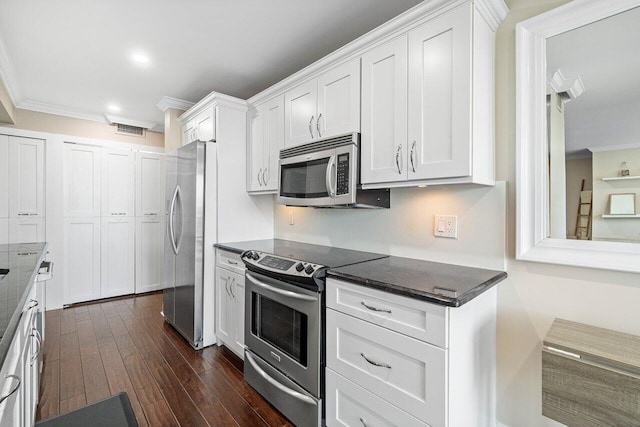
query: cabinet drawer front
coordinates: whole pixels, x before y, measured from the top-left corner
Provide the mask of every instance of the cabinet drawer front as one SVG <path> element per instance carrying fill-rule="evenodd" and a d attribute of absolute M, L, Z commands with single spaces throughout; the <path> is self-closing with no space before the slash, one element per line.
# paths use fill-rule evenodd
<path fill-rule="evenodd" d="M 448 348 L 447 335 L 447 318 L 448 312 L 446 307 L 373 289 L 330 278 L 327 281 L 327 306 L 336 310 L 384 327 L 430 343 L 443 348 Z"/>
<path fill-rule="evenodd" d="M 242 261 L 239 254 L 218 249 L 216 250 L 217 256 L 217 260 L 216 264 L 218 267 L 222 267 L 243 275 L 245 271 L 244 263 Z"/>
<path fill-rule="evenodd" d="M 401 410 L 331 370 L 327 368 L 326 373 L 326 418 L 328 426 L 356 426 L 360 425 L 377 426 L 427 427 L 429 426 Z"/>
<path fill-rule="evenodd" d="M 447 365 L 446 350 L 431 345 L 330 309 L 327 309 L 327 367 L 342 375 L 410 414 L 423 420 L 433 426 L 445 426 L 447 383 Z"/>

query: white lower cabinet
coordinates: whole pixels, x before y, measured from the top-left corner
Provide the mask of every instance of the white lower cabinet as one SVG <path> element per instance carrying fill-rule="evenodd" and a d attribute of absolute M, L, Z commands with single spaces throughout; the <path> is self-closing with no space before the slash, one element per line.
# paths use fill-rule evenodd
<path fill-rule="evenodd" d="M 6 397 L 0 405 L 0 427 L 13 427 L 27 425 L 23 423 L 24 415 L 24 390 L 23 375 L 22 340 L 14 338 L 4 362 L 0 371 L 0 397 Z"/>
<path fill-rule="evenodd" d="M 101 218 L 66 218 L 64 230 L 64 300 L 65 304 L 94 300 L 100 298 L 100 265 L 101 259 L 100 252 Z"/>
<path fill-rule="evenodd" d="M 471 426 L 495 426 L 495 348 L 497 292 L 494 287 L 461 306 L 454 308 L 376 290 L 328 277 L 327 281 L 326 340 L 326 418 L 328 427 L 336 425 L 462 427 Z"/>
<path fill-rule="evenodd" d="M 429 427 L 427 424 L 401 410 L 351 381 L 327 368 L 326 377 L 327 400 L 326 417 L 327 426 L 371 426 L 390 427 L 394 426 L 403 427 Z"/>
<path fill-rule="evenodd" d="M 101 260 L 100 266 L 101 276 L 100 286 L 101 290 L 100 297 L 105 298 L 135 293 L 135 217 L 102 217 Z"/>
<path fill-rule="evenodd" d="M 143 293 L 162 289 L 164 258 L 164 235 L 165 219 L 163 215 L 150 215 L 136 218 L 136 254 L 135 293 Z"/>
<path fill-rule="evenodd" d="M 238 254 L 234 254 L 226 251 L 217 250 L 216 281 L 216 336 L 220 344 L 223 344 L 244 359 L 244 304 L 245 278 L 243 265 Z"/>
<path fill-rule="evenodd" d="M 9 219 L 8 238 L 8 243 L 28 243 L 43 242 L 46 240 L 45 233 L 45 218 L 30 218 L 28 219 L 14 218 Z"/>

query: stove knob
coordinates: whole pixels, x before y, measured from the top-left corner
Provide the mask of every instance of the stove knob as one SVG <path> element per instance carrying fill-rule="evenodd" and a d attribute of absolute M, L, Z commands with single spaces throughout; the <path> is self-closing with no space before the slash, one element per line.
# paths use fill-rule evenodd
<path fill-rule="evenodd" d="M 257 260 L 261 257 L 260 256 L 257 252 L 253 252 L 251 256 L 252 256 L 253 260 Z"/>
<path fill-rule="evenodd" d="M 302 263 L 298 263 L 296 266 L 296 270 L 299 272 L 301 272 L 304 268 L 303 264 Z"/>
<path fill-rule="evenodd" d="M 306 269 L 305 267 L 305 273 L 310 274 L 312 274 L 314 272 L 314 268 L 310 265 L 307 265 Z"/>
<path fill-rule="evenodd" d="M 252 251 L 248 251 L 244 253 L 243 256 L 250 259 L 252 258 Z"/>

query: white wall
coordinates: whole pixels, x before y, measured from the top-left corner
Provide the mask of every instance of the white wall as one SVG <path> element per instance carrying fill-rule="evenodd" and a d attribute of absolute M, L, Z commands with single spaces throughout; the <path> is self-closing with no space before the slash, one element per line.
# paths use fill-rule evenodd
<path fill-rule="evenodd" d="M 541 415 L 541 342 L 556 317 L 640 335 L 640 317 L 637 312 L 640 299 L 640 275 L 600 270 L 515 261 L 515 194 L 513 190 L 515 145 L 515 24 L 566 2 L 546 0 L 507 0 L 510 12 L 497 33 L 496 82 L 496 122 L 498 179 L 508 180 L 507 209 L 507 242 L 508 254 L 507 271 L 510 277 L 498 286 L 498 419 L 505 425 L 523 427 L 555 426 L 559 424 Z"/>
<path fill-rule="evenodd" d="M 505 183 L 499 183 L 494 187 L 485 187 L 466 185 L 444 187 L 402 188 L 391 190 L 391 208 L 370 210 L 356 209 L 329 209 L 297 208 L 275 205 L 275 237 L 297 241 L 389 254 L 399 256 L 494 269 L 504 270 Z M 437 238 L 433 236 L 435 214 L 458 215 L 458 239 Z M 289 225 L 290 212 L 294 215 L 295 225 Z"/>

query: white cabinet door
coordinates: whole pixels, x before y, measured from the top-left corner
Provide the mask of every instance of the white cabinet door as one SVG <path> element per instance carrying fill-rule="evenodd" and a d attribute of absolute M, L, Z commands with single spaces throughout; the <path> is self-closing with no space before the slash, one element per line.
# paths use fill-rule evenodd
<path fill-rule="evenodd" d="M 92 300 L 100 298 L 100 250 L 101 222 L 100 218 L 66 218 L 65 222 L 64 237 L 64 304 L 70 304 L 78 302 Z"/>
<path fill-rule="evenodd" d="M 285 135 L 284 146 L 288 147 L 308 142 L 317 137 L 316 121 L 317 117 L 316 113 L 317 105 L 317 79 L 303 83 L 285 93 Z"/>
<path fill-rule="evenodd" d="M 316 137 L 328 137 L 346 133 L 360 131 L 360 57 L 349 62 L 329 70 L 318 77 L 317 82 L 317 100 Z"/>
<path fill-rule="evenodd" d="M 263 168 L 262 181 L 264 184 L 263 190 L 276 191 L 278 187 L 278 170 L 279 152 L 284 146 L 284 96 L 282 95 L 269 101 L 261 106 L 263 112 L 264 134 L 262 156 L 263 154 Z"/>
<path fill-rule="evenodd" d="M 196 140 L 205 142 L 208 141 L 215 141 L 215 107 L 207 107 L 200 113 L 196 116 L 194 120 L 196 133 Z"/>
<path fill-rule="evenodd" d="M 472 109 L 471 88 L 472 73 L 471 52 L 473 3 L 469 3 L 425 23 L 409 32 L 408 127 L 409 160 L 408 167 L 408 179 L 427 179 L 466 176 L 471 175 L 471 119 Z"/>
<path fill-rule="evenodd" d="M 9 221 L 9 229 L 8 233 L 9 243 L 27 243 L 42 242 L 46 241 L 45 224 L 45 218 L 11 218 Z"/>
<path fill-rule="evenodd" d="M 64 150 L 64 176 L 63 181 L 64 217 L 99 217 L 101 213 L 100 207 L 101 201 L 100 197 L 101 179 L 101 147 L 65 143 Z"/>
<path fill-rule="evenodd" d="M 9 218 L 0 218 L 0 244 L 5 244 L 9 243 Z"/>
<path fill-rule="evenodd" d="M 134 153 L 130 150 L 107 149 L 103 147 L 102 152 L 102 187 L 101 191 L 102 197 L 102 217 L 125 216 L 134 216 L 134 198 L 135 172 Z"/>
<path fill-rule="evenodd" d="M 102 217 L 101 249 L 101 262 L 100 266 L 101 272 L 101 290 L 100 294 L 102 298 L 131 294 L 135 293 L 135 244 L 134 240 L 135 228 L 135 218 L 119 217 Z"/>
<path fill-rule="evenodd" d="M 362 58 L 362 122 L 361 145 L 361 180 L 363 184 L 398 181 L 406 179 L 407 173 L 407 38 L 405 34 L 365 53 Z"/>
<path fill-rule="evenodd" d="M 233 313 L 234 335 L 231 343 L 231 349 L 242 358 L 244 354 L 244 316 L 245 308 L 244 304 L 245 300 L 244 296 L 245 288 L 245 276 L 233 273 L 232 282 L 230 288 L 233 301 Z"/>
<path fill-rule="evenodd" d="M 249 151 L 247 171 L 247 191 L 262 191 L 264 188 L 262 177 L 264 168 L 263 153 L 264 139 L 263 116 L 260 109 L 253 109 L 248 112 L 247 116 L 248 122 L 247 121 L 248 131 Z"/>
<path fill-rule="evenodd" d="M 216 313 L 216 334 L 217 338 L 228 346 L 232 343 L 234 335 L 233 329 L 233 320 L 232 316 L 233 310 L 233 300 L 231 296 L 230 288 L 233 273 L 222 268 L 217 267 L 215 284 L 216 288 L 216 302 L 217 306 Z"/>
<path fill-rule="evenodd" d="M 0 405 L 0 427 L 12 427 L 24 425 L 24 383 L 22 353 L 22 342 L 18 339 L 14 337 L 4 362 L 0 368 L 0 396 L 9 396 Z"/>
<path fill-rule="evenodd" d="M 10 181 L 9 190 L 9 209 L 10 217 L 16 218 L 23 217 L 44 217 L 45 213 L 44 200 L 44 140 L 9 136 L 9 177 Z"/>
<path fill-rule="evenodd" d="M 185 145 L 196 140 L 197 138 L 195 124 L 195 120 L 191 120 L 182 125 L 182 145 Z"/>
<path fill-rule="evenodd" d="M 7 135 L 0 135 L 0 218 L 9 218 L 9 148 L 8 142 L 9 140 Z M 2 234 L 0 230 L 0 243 Z"/>
<path fill-rule="evenodd" d="M 164 201 L 165 191 L 164 155 L 159 153 L 138 152 L 136 155 L 136 191 L 135 195 L 136 211 L 136 216 L 151 215 L 162 215 L 165 211 Z"/>
<path fill-rule="evenodd" d="M 164 216 L 158 216 L 155 218 L 150 216 L 136 218 L 136 253 L 135 262 L 136 266 L 135 283 L 135 293 L 142 293 L 162 289 L 164 258 L 164 228 L 165 220 Z"/>

